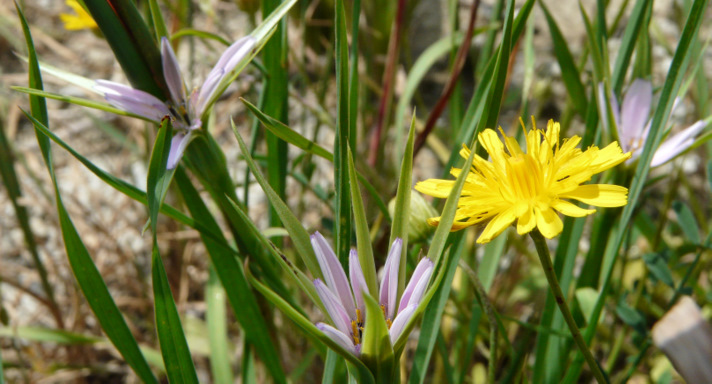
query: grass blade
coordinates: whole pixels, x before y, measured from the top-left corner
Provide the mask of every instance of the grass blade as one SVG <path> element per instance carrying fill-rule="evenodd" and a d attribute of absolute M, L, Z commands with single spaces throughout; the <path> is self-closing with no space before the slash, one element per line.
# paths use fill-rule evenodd
<path fill-rule="evenodd" d="M 185 336 L 170 288 L 164 267 L 155 240 L 152 255 L 152 270 L 155 316 L 156 320 L 156 328 L 163 358 L 168 378 L 171 383 L 198 383 L 197 377 Z"/>
<path fill-rule="evenodd" d="M 217 240 L 201 235 L 201 239 L 206 247 L 216 274 L 225 290 L 236 318 L 244 330 L 249 330 L 246 335 L 248 339 L 255 348 L 276 381 L 283 382 L 284 377 L 279 360 L 279 355 L 272 342 L 266 321 L 259 308 L 257 301 L 248 284 L 243 267 L 233 253 L 227 252 L 219 244 L 227 240 L 220 234 L 221 238 Z M 201 217 L 211 230 L 220 233 L 220 228 L 185 172 L 179 169 L 176 173 L 176 183 L 190 212 L 193 217 Z"/>
<path fill-rule="evenodd" d="M 228 341 L 227 314 L 225 309 L 226 305 L 226 293 L 215 271 L 215 267 L 211 264 L 209 268 L 209 276 L 205 291 L 207 305 L 206 320 L 209 334 L 210 352 L 210 362 L 212 375 L 213 379 L 216 384 L 228 384 L 234 382 L 234 378 L 232 373 L 230 360 L 231 354 Z"/>
<path fill-rule="evenodd" d="M 591 317 L 588 320 L 588 324 L 597 324 L 602 311 L 607 292 L 610 287 L 612 274 L 619 248 L 628 229 L 628 224 L 637 206 L 637 201 L 640 196 L 649 172 L 650 164 L 655 149 L 659 146 L 671 109 L 675 96 L 682 82 L 685 68 L 689 60 L 690 54 L 689 49 L 698 32 L 708 0 L 695 0 L 692 6 L 668 72 L 667 77 L 660 96 L 658 107 L 655 111 L 648 136 L 629 190 L 629 202 L 624 208 L 616 229 L 613 231 L 612 246 L 607 248 L 602 259 L 611 261 L 604 265 L 603 278 L 600 294 Z M 583 357 L 578 353 L 576 358 L 570 367 L 565 378 L 565 382 L 574 382 L 579 376 L 583 363 Z M 596 327 L 588 327 L 583 335 L 587 344 L 590 344 Z"/>
<path fill-rule="evenodd" d="M 402 238 L 402 248 L 399 271 L 398 298 L 401 295 L 405 287 L 406 275 L 406 262 L 410 216 L 410 205 L 412 189 L 413 154 L 414 150 L 415 117 L 415 113 L 414 115 L 411 124 L 401 166 L 399 179 L 396 196 L 396 200 L 390 236 L 389 244 L 393 244 L 396 238 Z"/>
<path fill-rule="evenodd" d="M 346 33 L 345 13 L 343 0 L 336 0 L 335 7 L 335 52 L 337 113 L 336 132 L 334 144 L 334 179 L 336 191 L 335 206 L 335 240 L 336 253 L 343 266 L 346 268 L 351 240 L 351 200 L 348 176 L 348 147 L 355 151 L 355 138 L 350 137 L 354 133 L 349 114 L 356 111 L 349 111 L 349 91 L 348 44 Z"/>
<path fill-rule="evenodd" d="M 156 328 L 163 358 L 165 363 L 168 377 L 172 383 L 198 383 L 197 376 L 187 343 L 185 335 L 160 255 L 157 237 L 157 220 L 160 206 L 166 195 L 176 169 L 168 170 L 166 166 L 172 138 L 172 125 L 167 117 L 162 122 L 154 144 L 149 164 L 147 180 L 147 199 L 150 224 L 153 236 L 152 263 L 152 274 Z"/>
<path fill-rule="evenodd" d="M 74 275 L 81 290 L 104 331 L 128 364 L 144 382 L 153 383 L 157 382 L 126 323 L 111 296 L 102 278 L 72 222 L 62 202 L 54 172 L 49 138 L 41 132 L 39 126 L 47 126 L 48 120 L 45 98 L 30 95 L 31 114 L 24 113 L 33 121 L 40 149 L 52 180 L 55 194 L 60 227 L 68 259 Z M 21 21 L 28 49 L 29 77 L 29 84 L 31 88 L 42 90 L 43 86 L 39 66 L 32 39 L 27 22 L 21 8 L 16 2 L 16 8 Z"/>
<path fill-rule="evenodd" d="M 297 219 L 286 204 L 270 186 L 267 182 L 262 174 L 257 167 L 250 155 L 244 142 L 239 134 L 235 125 L 233 124 L 233 131 L 249 168 L 264 191 L 271 203 L 290 235 L 291 240 L 294 244 L 305 265 L 314 278 L 320 278 L 322 274 L 311 244 L 310 236 L 302 226 L 301 222 Z"/>
<path fill-rule="evenodd" d="M 277 25 L 275 32 L 263 48 L 263 59 L 265 67 L 269 75 L 264 79 L 264 93 L 265 101 L 263 108 L 266 114 L 284 123 L 288 123 L 288 85 L 286 59 L 287 46 L 286 41 L 287 32 L 286 25 L 286 20 L 282 19 Z M 287 165 L 287 143 L 268 131 L 264 136 L 267 144 L 267 178 L 270 185 L 280 198 L 284 200 L 285 196 Z M 263 0 L 262 5 L 262 15 L 270 14 L 280 4 L 281 0 Z M 270 226 L 280 226 L 279 214 L 270 206 Z"/>
<path fill-rule="evenodd" d="M 347 146 L 348 158 L 348 172 L 350 189 L 352 200 L 357 246 L 358 258 L 363 271 L 364 278 L 368 286 L 368 291 L 373 294 L 378 293 L 377 282 L 377 278 L 373 254 L 373 250 L 362 197 L 359 186 L 353 161 L 353 156 L 350 149 Z M 404 243 L 403 248 L 406 248 Z M 406 254 L 404 249 L 403 254 Z"/>
<path fill-rule="evenodd" d="M 163 75 L 160 52 L 145 22 L 136 8 L 134 2 L 122 0 L 85 0 L 84 3 L 105 37 L 129 81 L 134 88 L 142 90 L 155 96 L 162 100 L 170 100 L 170 94 Z"/>
<path fill-rule="evenodd" d="M 543 2 L 538 2 L 544 12 L 551 35 L 555 53 L 560 67 L 563 81 L 574 105 L 576 110 L 580 116 L 585 116 L 587 110 L 588 102 L 585 89 L 581 81 L 581 77 L 564 37 L 556 22 Z"/>

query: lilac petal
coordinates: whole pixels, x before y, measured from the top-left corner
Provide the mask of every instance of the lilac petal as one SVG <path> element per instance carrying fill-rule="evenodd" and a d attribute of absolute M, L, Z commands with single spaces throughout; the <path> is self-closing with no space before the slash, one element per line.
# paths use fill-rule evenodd
<path fill-rule="evenodd" d="M 161 50 L 163 71 L 165 79 L 171 94 L 174 104 L 183 104 L 186 96 L 186 89 L 178 62 L 174 52 L 168 39 L 164 36 L 161 40 Z"/>
<path fill-rule="evenodd" d="M 356 250 L 352 249 L 349 256 L 349 274 L 354 296 L 356 301 L 356 308 L 362 311 L 362 316 L 365 315 L 365 305 L 363 296 L 364 292 L 368 294 L 369 292 Z"/>
<path fill-rule="evenodd" d="M 693 144 L 696 136 L 706 127 L 707 123 L 700 120 L 691 126 L 664 141 L 659 147 L 655 153 L 651 162 L 651 167 L 655 167 L 663 164 L 674 158 Z"/>
<path fill-rule="evenodd" d="M 403 293 L 398 310 L 399 312 L 405 309 L 407 306 L 419 303 L 429 282 L 434 266 L 433 262 L 428 258 L 423 258 L 419 263 L 414 271 L 408 284 Z"/>
<path fill-rule="evenodd" d="M 648 81 L 637 79 L 633 83 L 628 90 L 624 98 L 621 113 L 621 123 L 619 129 L 619 134 L 621 142 L 627 144 L 638 140 L 642 137 L 647 120 L 650 113 L 652 98 L 652 85 Z"/>
<path fill-rule="evenodd" d="M 196 109 L 200 115 L 202 114 L 226 74 L 230 73 L 243 58 L 248 55 L 255 45 L 256 40 L 251 36 L 246 36 L 234 42 L 230 47 L 228 47 L 208 75 L 200 88 L 200 93 L 198 99 L 198 105 Z"/>
<path fill-rule="evenodd" d="M 349 336 L 340 331 L 333 327 L 327 324 L 321 322 L 316 324 L 316 327 L 332 340 L 343 348 L 358 356 L 358 354 L 356 347 L 353 343 Z"/>
<path fill-rule="evenodd" d="M 321 300 L 329 316 L 337 329 L 347 335 L 351 335 L 351 319 L 348 315 L 341 302 L 336 296 L 320 279 L 315 279 L 314 283 L 317 293 Z"/>
<path fill-rule="evenodd" d="M 386 310 L 385 314 L 387 319 L 393 319 L 396 305 L 398 283 L 402 244 L 402 239 L 396 238 L 391 246 L 384 268 L 383 280 L 381 281 L 380 292 L 380 304 L 384 306 Z"/>
<path fill-rule="evenodd" d="M 171 170 L 175 168 L 182 157 L 184 151 L 187 146 L 190 142 L 193 132 L 189 131 L 186 133 L 178 133 L 172 138 L 170 151 L 169 152 L 167 163 L 167 169 Z"/>
<path fill-rule="evenodd" d="M 413 304 L 408 306 L 398 313 L 396 317 L 393 321 L 391 326 L 389 330 L 389 334 L 390 338 L 392 344 L 394 344 L 403 331 L 409 320 L 411 319 L 417 308 L 417 304 Z"/>
<path fill-rule="evenodd" d="M 343 306 L 351 319 L 355 319 L 356 315 L 353 297 L 349 282 L 343 269 L 336 256 L 324 237 L 319 232 L 315 232 L 311 237 L 311 242 L 323 275 L 327 285 L 339 298 Z"/>
<path fill-rule="evenodd" d="M 221 56 L 214 68 L 224 68 L 226 73 L 232 71 L 243 58 L 248 55 L 255 45 L 256 39 L 252 36 L 248 35 L 236 41 L 229 47 L 226 50 Z"/>
<path fill-rule="evenodd" d="M 223 77 L 225 72 L 221 68 L 221 70 L 210 74 L 206 79 L 200 88 L 198 94 L 195 107 L 197 115 L 202 115 L 206 108 L 207 103 L 209 102 L 213 94 L 217 89 Z"/>
<path fill-rule="evenodd" d="M 158 122 L 165 116 L 169 114 L 168 109 L 163 101 L 148 93 L 122 84 L 104 80 L 97 80 L 93 89 L 102 94 L 109 103 L 116 107 L 131 113 L 142 116 L 148 119 Z"/>

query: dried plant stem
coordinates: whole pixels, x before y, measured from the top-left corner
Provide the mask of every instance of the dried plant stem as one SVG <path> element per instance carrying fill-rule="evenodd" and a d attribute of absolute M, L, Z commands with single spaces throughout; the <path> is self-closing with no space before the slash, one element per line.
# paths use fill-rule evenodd
<path fill-rule="evenodd" d="M 590 368 L 598 383 L 609 383 L 585 342 L 567 304 L 555 273 L 546 241 L 542 234 L 535 228 L 530 234 L 537 250 L 538 255 L 546 276 L 550 288 L 567 325 L 576 344 Z"/>
<path fill-rule="evenodd" d="M 466 36 L 457 52 L 450 77 L 442 93 L 440 98 L 428 117 L 424 129 L 418 135 L 415 140 L 414 147 L 414 155 L 415 157 L 425 143 L 427 137 L 433 129 L 437 120 L 442 113 L 454 90 L 464 65 L 473 35 L 475 22 L 480 2 L 479 0 L 475 0 L 472 4 L 470 13 L 470 17 L 466 32 Z"/>

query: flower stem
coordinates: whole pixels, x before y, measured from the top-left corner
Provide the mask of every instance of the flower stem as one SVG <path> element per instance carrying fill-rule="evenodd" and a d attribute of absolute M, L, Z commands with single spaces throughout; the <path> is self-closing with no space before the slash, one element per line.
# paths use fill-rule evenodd
<path fill-rule="evenodd" d="M 582 354 L 598 383 L 609 383 L 585 342 L 567 304 L 555 273 L 546 241 L 542 234 L 535 228 L 530 234 L 536 248 L 550 288 L 575 342 Z"/>

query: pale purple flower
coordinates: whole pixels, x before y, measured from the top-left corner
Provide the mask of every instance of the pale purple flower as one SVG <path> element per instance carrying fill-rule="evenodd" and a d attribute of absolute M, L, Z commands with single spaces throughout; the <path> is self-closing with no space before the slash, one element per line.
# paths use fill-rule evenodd
<path fill-rule="evenodd" d="M 163 101 L 146 92 L 132 88 L 122 84 L 104 80 L 97 80 L 94 89 L 104 95 L 108 102 L 114 106 L 158 123 L 166 116 L 170 117 L 177 132 L 172 139 L 167 165 L 167 169 L 173 169 L 177 164 L 190 141 L 195 130 L 202 128 L 202 117 L 218 96 L 216 92 L 224 79 L 253 48 L 256 40 L 251 36 L 247 36 L 238 40 L 227 48 L 201 85 L 188 92 L 177 59 L 168 39 L 164 36 L 161 40 L 161 50 L 162 66 L 165 80 L 170 92 L 170 100 Z"/>
<path fill-rule="evenodd" d="M 641 153 L 649 132 L 651 121 L 649 117 L 652 101 L 652 86 L 650 82 L 640 79 L 636 79 L 629 88 L 623 100 L 622 109 L 619 105 L 615 95 L 610 95 L 611 110 L 615 121 L 621 147 L 623 151 L 632 153 L 629 163 L 635 160 Z M 654 154 L 650 166 L 654 167 L 664 164 L 684 151 L 694 143 L 696 136 L 707 126 L 706 122 L 699 120 L 689 127 L 663 141 Z M 604 128 L 609 129 L 608 117 L 604 95 L 604 84 L 599 83 L 599 110 Z M 677 98 L 673 106 L 673 112 L 679 102 Z"/>
<path fill-rule="evenodd" d="M 349 282 L 336 256 L 326 240 L 318 231 L 311 236 L 312 245 L 326 283 L 319 279 L 314 280 L 316 291 L 333 325 L 318 322 L 316 327 L 335 342 L 356 355 L 360 354 L 362 335 L 365 324 L 365 310 L 363 294 L 369 292 L 356 250 L 352 249 L 349 256 Z M 417 266 L 398 303 L 397 300 L 398 281 L 402 240 L 398 238 L 392 244 L 385 264 L 380 289 L 379 301 L 388 326 L 391 343 L 395 342 L 413 315 L 424 294 L 434 268 L 432 261 L 424 257 Z"/>

